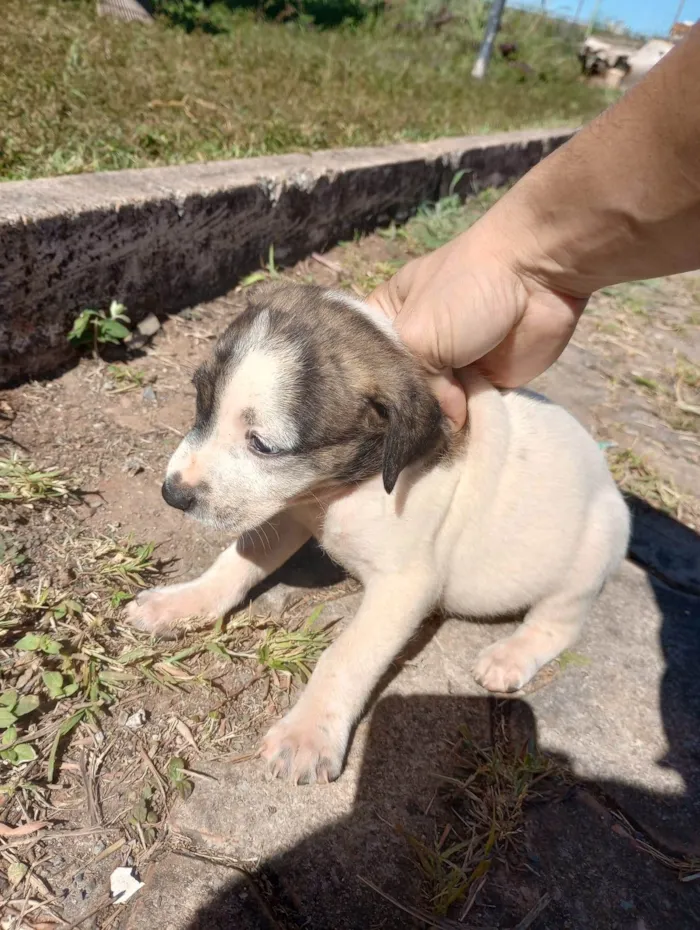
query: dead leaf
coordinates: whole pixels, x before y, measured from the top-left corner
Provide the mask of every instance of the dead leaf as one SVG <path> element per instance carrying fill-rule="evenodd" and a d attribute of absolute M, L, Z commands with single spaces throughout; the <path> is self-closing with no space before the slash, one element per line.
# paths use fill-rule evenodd
<path fill-rule="evenodd" d="M 175 725 L 178 732 L 197 752 L 199 748 L 190 729 L 181 719 L 176 717 L 175 720 Z"/>
<path fill-rule="evenodd" d="M 14 861 L 9 866 L 7 870 L 7 876 L 10 886 L 14 889 L 21 883 L 27 874 L 28 870 L 28 866 L 20 861 Z"/>

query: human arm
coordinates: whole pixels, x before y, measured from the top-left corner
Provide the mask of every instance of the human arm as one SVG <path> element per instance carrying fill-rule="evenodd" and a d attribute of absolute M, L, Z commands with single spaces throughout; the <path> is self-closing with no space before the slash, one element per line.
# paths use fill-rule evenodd
<path fill-rule="evenodd" d="M 696 26 L 680 46 L 667 55 L 640 84 L 532 170 L 468 231 L 437 251 L 409 263 L 371 295 L 369 301 L 391 317 L 403 339 L 426 363 L 445 411 L 458 427 L 464 423 L 466 409 L 463 391 L 450 372 L 476 362 L 492 380 L 503 386 L 519 386 L 539 374 L 555 360 L 569 341 L 590 293 L 604 286 L 624 281 L 671 274 L 700 267 L 700 26 Z"/>

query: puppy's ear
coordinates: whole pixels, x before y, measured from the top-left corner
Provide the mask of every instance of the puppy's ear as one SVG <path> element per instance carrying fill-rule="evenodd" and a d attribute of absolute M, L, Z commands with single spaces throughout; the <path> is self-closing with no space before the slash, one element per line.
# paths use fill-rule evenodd
<path fill-rule="evenodd" d="M 281 298 L 292 299 L 298 295 L 300 289 L 299 285 L 286 279 L 269 279 L 255 284 L 246 290 L 246 300 L 248 307 L 255 308 L 265 307 L 278 302 Z"/>
<path fill-rule="evenodd" d="M 374 407 L 387 424 L 384 442 L 382 475 L 384 487 L 387 493 L 391 493 L 401 472 L 407 465 L 431 451 L 439 441 L 442 433 L 442 414 L 437 400 L 424 382 L 415 377 L 400 380 L 391 392 L 383 392 L 373 400 Z"/>

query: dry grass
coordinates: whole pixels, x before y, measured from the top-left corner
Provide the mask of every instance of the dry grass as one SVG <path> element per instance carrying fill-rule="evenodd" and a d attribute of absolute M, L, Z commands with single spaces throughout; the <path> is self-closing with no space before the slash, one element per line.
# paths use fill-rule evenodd
<path fill-rule="evenodd" d="M 480 743 L 474 740 L 466 727 L 461 728 L 459 739 L 452 748 L 452 774 L 440 776 L 439 803 L 447 822 L 435 842 L 430 845 L 410 835 L 405 836 L 424 879 L 425 911 L 406 907 L 368 880 L 363 881 L 398 907 L 430 926 L 446 930 L 473 925 L 468 916 L 488 886 L 489 878 L 499 864 L 508 867 L 525 860 L 525 820 L 528 806 L 562 798 L 575 786 L 594 795 L 635 844 L 636 848 L 676 874 L 681 881 L 693 881 L 700 877 L 700 860 L 669 855 L 657 847 L 652 840 L 630 824 L 615 802 L 596 787 L 581 783 L 570 769 L 537 748 L 534 736 L 521 743 L 511 735 L 503 708 L 497 708 L 492 716 L 493 734 L 491 741 Z M 546 891 L 514 930 L 529 927 L 552 901 Z"/>
<path fill-rule="evenodd" d="M 30 483 L 31 494 L 16 494 L 5 504 L 21 522 L 28 515 L 40 525 L 42 513 L 52 512 L 52 530 L 38 565 L 33 563 L 36 554 L 12 542 L 13 519 L 0 532 L 0 817 L 0 854 L 13 872 L 13 900 L 34 899 L 36 916 L 60 919 L 60 909 L 31 867 L 33 849 L 50 832 L 54 841 L 75 836 L 102 836 L 106 854 L 128 851 L 135 862 L 146 861 L 164 837 L 163 826 L 169 805 L 176 796 L 187 797 L 202 774 L 192 768 L 204 752 L 215 758 L 237 738 L 239 722 L 221 712 L 254 683 L 269 677 L 268 695 L 277 682 L 277 669 L 305 679 L 330 637 L 316 626 L 318 611 L 291 633 L 259 620 L 247 611 L 176 643 L 153 640 L 121 623 L 121 608 L 139 589 L 162 580 L 166 568 L 153 545 L 114 535 L 90 535 L 54 517 L 67 514 L 67 495 L 58 494 L 43 473 L 40 496 L 37 478 Z M 153 718 L 148 742 L 141 734 L 153 709 L 172 699 L 177 696 L 176 710 Z M 1 902 L 0 919 L 15 919 L 18 912 L 9 902 Z M 273 688 L 289 703 L 289 681 L 283 689 Z M 69 804 L 57 805 L 58 797 L 78 798 Z"/>
<path fill-rule="evenodd" d="M 20 457 L 16 452 L 9 456 L 0 456 L 0 500 L 5 502 L 20 501 L 27 504 L 65 499 L 76 490 L 74 480 L 65 475 L 57 468 L 48 468 L 42 471 L 29 461 Z"/>
<path fill-rule="evenodd" d="M 459 918 L 463 920 L 486 883 L 488 874 L 497 862 L 504 862 L 511 853 L 521 851 L 525 807 L 532 799 L 542 799 L 547 779 L 562 778 L 562 774 L 551 759 L 539 753 L 532 741 L 523 746 L 514 746 L 501 732 L 489 745 L 482 745 L 473 740 L 466 728 L 462 728 L 459 740 L 452 749 L 456 763 L 454 775 L 441 776 L 442 799 L 454 816 L 433 845 L 429 846 L 414 837 L 407 837 L 425 880 L 425 894 L 433 915 L 446 916 L 458 902 L 466 903 Z"/>
<path fill-rule="evenodd" d="M 330 642 L 329 630 L 315 627 L 322 610 L 319 606 L 299 629 L 290 631 L 283 628 L 274 627 L 268 631 L 257 652 L 258 663 L 264 668 L 294 675 L 307 682 L 311 675 L 311 669 Z"/>
<path fill-rule="evenodd" d="M 364 24 L 319 31 L 298 23 L 276 24 L 259 20 L 251 13 L 220 10 L 223 30 L 217 35 L 171 28 L 162 20 L 147 28 L 97 19 L 93 0 L 4 0 L 0 48 L 0 112 L 0 178 L 11 179 L 369 144 L 547 125 L 578 124 L 599 112 L 608 101 L 603 92 L 580 83 L 573 39 L 565 39 L 542 18 L 509 12 L 502 40 L 517 42 L 533 73 L 525 73 L 496 57 L 487 83 L 473 82 L 470 76 L 474 55 L 474 24 L 462 17 L 439 32 L 397 22 L 391 15 L 368 19 Z"/>
<path fill-rule="evenodd" d="M 662 477 L 644 458 L 632 450 L 613 447 L 607 451 L 608 462 L 614 478 L 623 492 L 633 495 L 668 514 L 677 518 L 684 497 L 671 481 Z"/>

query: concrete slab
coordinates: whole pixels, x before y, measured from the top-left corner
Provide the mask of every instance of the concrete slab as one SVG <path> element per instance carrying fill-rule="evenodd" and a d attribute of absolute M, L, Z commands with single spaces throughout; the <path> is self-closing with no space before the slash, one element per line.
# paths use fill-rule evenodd
<path fill-rule="evenodd" d="M 48 373 L 71 357 L 66 335 L 76 315 L 87 307 L 106 307 L 113 298 L 125 303 L 134 322 L 149 312 L 168 313 L 225 293 L 245 274 L 257 267 L 273 244 L 277 263 L 293 261 L 368 227 L 407 217 L 423 202 L 444 196 L 458 171 L 464 172 L 456 190 L 464 194 L 515 180 L 573 133 L 563 129 L 516 132 L 492 136 L 453 138 L 424 143 L 292 155 L 4 183 L 0 187 L 0 385 L 21 377 Z"/>
<path fill-rule="evenodd" d="M 502 703 L 487 695 L 472 681 L 468 667 L 479 648 L 508 631 L 499 624 L 477 624 L 452 619 L 432 625 L 403 662 L 373 711 L 358 727 L 345 773 L 335 785 L 294 788 L 268 779 L 260 762 L 211 765 L 216 782 L 200 782 L 192 798 L 172 812 L 171 827 L 175 849 L 149 870 L 145 889 L 130 915 L 128 930 L 140 930 L 155 923 L 170 930 L 201 930 L 222 927 L 405 928 L 408 916 L 361 881 L 363 876 L 404 905 L 421 907 L 421 878 L 406 838 L 410 835 L 432 842 L 442 830 L 436 803 L 437 773 L 450 774 L 450 746 L 464 723 L 475 737 L 488 740 L 495 707 L 506 707 L 519 735 L 536 734 L 540 746 L 556 757 L 580 786 L 558 802 L 529 812 L 526 828 L 530 872 L 495 876 L 491 890 L 489 928 L 513 927 L 530 909 L 531 898 L 546 889 L 552 901 L 536 928 L 692 928 L 700 921 L 700 882 L 682 884 L 634 842 L 634 828 L 665 851 L 700 854 L 700 687 L 696 672 L 700 655 L 700 601 L 661 585 L 629 562 L 602 595 L 575 656 L 544 674 L 531 693 Z M 189 875 L 187 893 L 169 902 L 178 874 Z M 627 834 L 613 812 L 621 810 L 631 825 Z M 211 872 L 209 858 L 228 870 Z"/>

